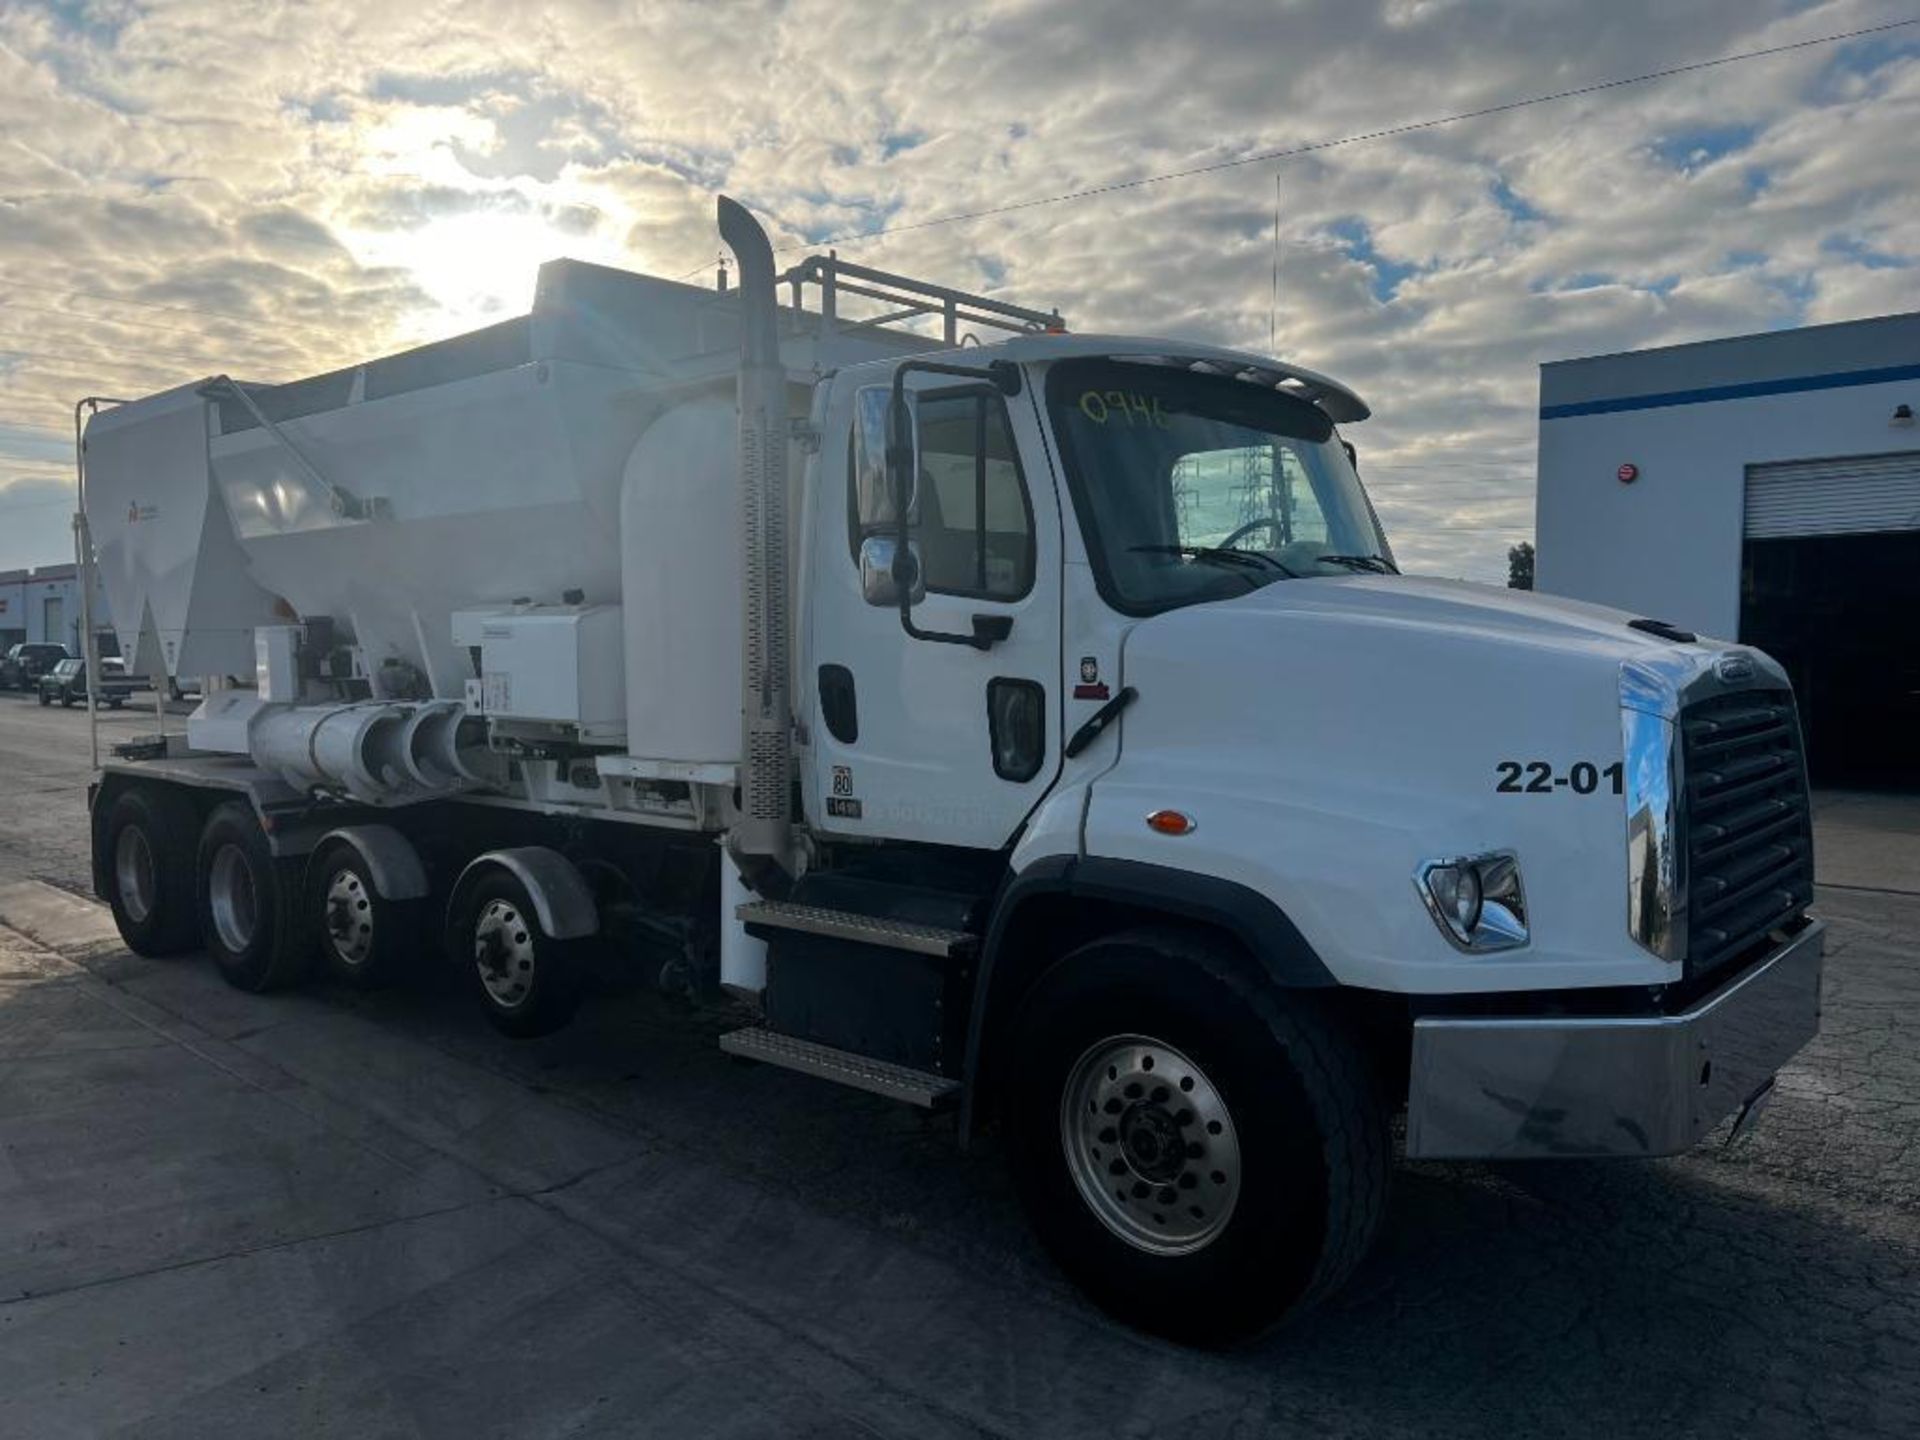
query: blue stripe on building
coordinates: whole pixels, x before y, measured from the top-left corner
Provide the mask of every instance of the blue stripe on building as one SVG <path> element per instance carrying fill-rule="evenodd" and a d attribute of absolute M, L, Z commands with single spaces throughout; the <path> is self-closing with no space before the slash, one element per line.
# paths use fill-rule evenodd
<path fill-rule="evenodd" d="M 1845 388 L 1920 378 L 1920 364 L 1915 364 L 1760 381 L 1705 388 L 1545 406 L 1540 409 L 1540 419 L 1547 420 L 1785 394 Z"/>

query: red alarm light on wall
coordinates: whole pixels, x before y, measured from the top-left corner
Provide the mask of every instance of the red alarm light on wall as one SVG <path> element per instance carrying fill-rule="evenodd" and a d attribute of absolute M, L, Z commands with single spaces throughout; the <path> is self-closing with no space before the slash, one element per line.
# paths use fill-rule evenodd
<path fill-rule="evenodd" d="M 1617 468 L 1616 477 L 1621 484 L 1631 484 L 1637 480 L 1640 472 L 1638 466 L 1632 462 L 1624 462 Z"/>

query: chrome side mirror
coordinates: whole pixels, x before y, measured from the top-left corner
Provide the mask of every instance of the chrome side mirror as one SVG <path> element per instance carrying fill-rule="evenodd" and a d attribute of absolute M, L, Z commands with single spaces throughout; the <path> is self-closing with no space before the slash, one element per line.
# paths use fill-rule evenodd
<path fill-rule="evenodd" d="M 856 421 L 853 438 L 854 452 L 851 481 L 854 491 L 855 512 L 862 528 L 894 527 L 898 521 L 896 477 L 890 472 L 888 434 L 890 422 L 891 390 L 885 385 L 862 387 L 855 395 Z M 907 516 L 909 525 L 917 522 L 918 480 L 916 461 L 907 477 Z M 918 450 L 911 406 L 907 407 L 908 448 Z"/>
<path fill-rule="evenodd" d="M 897 538 L 891 534 L 868 535 L 862 542 L 859 553 L 859 568 L 863 596 L 869 605 L 893 608 L 900 604 L 900 587 L 896 579 Z M 921 565 L 918 544 L 909 541 L 905 559 L 911 578 L 909 603 L 916 604 L 925 596 L 924 572 Z"/>
<path fill-rule="evenodd" d="M 916 403 L 901 383 L 905 367 L 896 373 L 886 412 L 886 430 L 885 471 L 896 523 L 902 533 L 917 520 L 920 463 Z"/>

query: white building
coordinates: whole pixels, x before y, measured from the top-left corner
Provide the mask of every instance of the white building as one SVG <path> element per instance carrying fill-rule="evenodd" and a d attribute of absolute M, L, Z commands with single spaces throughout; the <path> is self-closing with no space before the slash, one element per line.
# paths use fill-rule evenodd
<path fill-rule="evenodd" d="M 1697 631 L 1758 645 L 1787 664 L 1799 692 L 1816 779 L 1920 782 L 1920 427 L 1920 313 L 1545 364 L 1542 368 L 1536 582 L 1542 591 L 1610 604 Z"/>
<path fill-rule="evenodd" d="M 80 654 L 82 610 L 75 564 L 67 563 L 0 572 L 0 650 L 19 642 L 52 642 L 66 645 L 70 653 Z M 96 633 L 102 633 L 105 653 L 117 653 L 103 587 L 96 586 L 92 612 Z"/>

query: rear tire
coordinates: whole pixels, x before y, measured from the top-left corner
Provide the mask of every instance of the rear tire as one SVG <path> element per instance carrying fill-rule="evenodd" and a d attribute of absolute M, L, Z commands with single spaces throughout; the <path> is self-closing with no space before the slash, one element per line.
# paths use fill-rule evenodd
<path fill-rule="evenodd" d="M 1130 1325 L 1186 1343 L 1217 1344 L 1240 1340 L 1312 1305 L 1340 1285 L 1369 1249 L 1383 1211 L 1391 1163 L 1385 1111 L 1359 1049 L 1308 992 L 1277 993 L 1243 975 L 1231 956 L 1186 933 L 1142 931 L 1096 941 L 1068 955 L 1037 981 L 1013 1023 L 1006 1119 L 1016 1182 L 1036 1233 L 1069 1276 L 1101 1306 Z"/>
<path fill-rule="evenodd" d="M 533 1038 L 566 1026 L 578 1006 L 586 970 L 586 958 L 582 942 L 552 938 L 540 925 L 529 893 L 517 878 L 501 868 L 481 877 L 468 889 L 452 930 L 454 958 L 490 1022 L 502 1033 L 515 1038 Z"/>
<path fill-rule="evenodd" d="M 107 879 L 107 898 L 122 939 L 133 953 L 154 959 L 196 949 L 199 942 L 199 919 L 196 907 L 193 855 L 199 817 L 187 796 L 166 786 L 139 785 L 123 790 L 112 800 L 100 838 L 100 871 Z"/>
<path fill-rule="evenodd" d="M 421 928 L 421 902 L 386 900 L 380 896 L 365 861 L 353 844 L 336 839 L 317 852 L 308 868 L 306 918 L 317 937 L 319 953 L 330 975 L 358 989 L 374 989 L 391 982 L 417 949 Z"/>
<path fill-rule="evenodd" d="M 214 809 L 201 833 L 196 862 L 196 890 L 204 944 L 226 980 L 240 990 L 258 993 L 285 987 L 303 977 L 310 965 L 313 935 L 299 915 L 300 873 L 297 863 L 276 861 L 250 807 L 230 801 Z"/>

